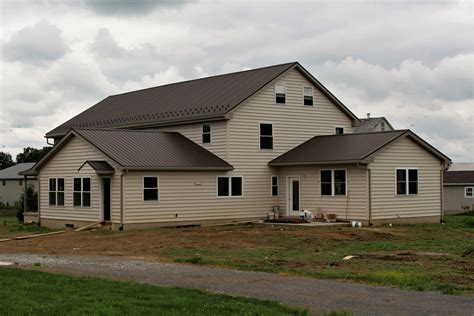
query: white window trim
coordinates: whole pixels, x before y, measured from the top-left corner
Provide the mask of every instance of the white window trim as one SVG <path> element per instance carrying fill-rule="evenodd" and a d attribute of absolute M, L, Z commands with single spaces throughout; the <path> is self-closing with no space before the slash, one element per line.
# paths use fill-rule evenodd
<path fill-rule="evenodd" d="M 212 133 L 212 123 L 208 122 L 206 123 L 202 123 L 201 126 L 201 141 L 202 145 L 211 145 L 212 143 L 212 138 L 213 140 Z M 203 140 L 203 135 L 205 134 L 209 134 L 210 136 L 210 142 L 208 143 L 204 143 Z M 204 132 L 204 126 L 205 124 L 209 124 L 209 130 L 211 130 L 207 133 Z"/>
<path fill-rule="evenodd" d="M 48 179 L 48 206 L 55 207 L 65 207 L 66 193 L 65 195 L 66 179 L 63 177 L 51 177 L 49 178 Z M 63 192 L 64 196 L 64 204 L 62 205 L 58 205 L 58 192 Z M 55 193 L 55 198 L 56 204 L 52 205 L 53 204 L 49 204 L 49 193 L 50 193 L 53 192 Z M 54 191 L 50 191 L 50 179 L 55 179 L 56 181 L 56 190 Z M 62 191 L 58 191 L 58 179 L 63 179 L 64 181 L 64 190 Z"/>
<path fill-rule="evenodd" d="M 286 89 L 287 91 L 286 82 L 275 82 L 274 87 L 274 103 L 277 105 L 286 105 L 287 103 L 287 96 Z M 277 103 L 276 100 L 277 89 L 275 88 L 278 86 L 282 86 L 284 87 L 285 95 L 285 103 Z"/>
<path fill-rule="evenodd" d="M 468 187 L 464 187 L 464 196 L 465 198 L 469 198 L 474 199 L 474 187 L 468 186 Z M 467 189 L 469 189 L 470 188 L 472 191 L 472 195 L 470 196 L 467 195 Z"/>
<path fill-rule="evenodd" d="M 336 168 L 334 169 L 319 169 L 320 184 L 319 193 L 321 197 L 347 197 L 348 189 L 349 191 L 349 186 L 348 173 L 347 168 Z M 336 195 L 335 192 L 335 178 L 334 171 L 338 171 L 340 170 L 344 170 L 345 172 L 345 191 L 344 195 Z M 323 195 L 321 192 L 322 183 L 321 172 L 324 171 L 331 171 L 331 195 Z"/>
<path fill-rule="evenodd" d="M 244 176 L 240 175 L 230 175 L 228 176 L 217 176 L 216 179 L 216 197 L 219 198 L 243 198 L 244 196 Z M 220 196 L 218 190 L 218 179 L 220 178 L 228 178 L 229 180 L 229 191 L 227 196 Z M 238 196 L 235 196 L 231 195 L 232 189 L 232 182 L 231 178 L 241 178 L 242 188 L 241 187 L 242 195 Z"/>
<path fill-rule="evenodd" d="M 73 197 L 72 202 L 73 208 L 91 208 L 92 206 L 92 180 L 90 176 L 82 176 L 80 177 L 74 176 L 73 179 L 72 187 L 73 191 Z M 88 206 L 83 206 L 83 193 L 85 192 L 90 194 L 90 205 Z M 90 179 L 90 191 L 84 191 L 83 188 L 83 179 L 86 178 Z M 74 179 L 81 179 L 81 191 L 75 191 L 74 188 Z M 74 193 L 80 193 L 81 200 L 81 204 L 80 206 L 76 205 L 74 205 Z"/>
<path fill-rule="evenodd" d="M 314 88 L 311 86 L 303 86 L 303 106 L 312 107 L 316 106 L 315 105 Z M 306 87 L 311 89 L 311 95 L 308 95 L 308 96 L 312 96 L 312 98 L 313 104 L 311 105 L 305 105 L 304 102 L 304 97 L 307 96 L 304 91 Z"/>
<path fill-rule="evenodd" d="M 258 139 L 259 150 L 264 151 L 273 151 L 275 147 L 275 131 L 273 122 L 266 122 L 262 121 L 258 123 L 259 138 Z M 271 149 L 265 148 L 261 148 L 260 144 L 260 140 L 262 136 L 261 133 L 261 124 L 270 124 L 272 127 L 272 147 Z M 270 137 L 268 136 L 263 136 L 266 137 Z"/>
<path fill-rule="evenodd" d="M 270 196 L 272 197 L 279 196 L 279 177 L 276 175 L 271 175 L 270 180 Z M 277 180 L 277 186 L 276 184 L 277 190 L 277 194 L 275 195 L 273 195 L 273 186 L 274 188 L 273 182 L 273 178 L 276 178 Z"/>
<path fill-rule="evenodd" d="M 145 175 L 143 176 L 142 177 L 142 202 L 144 203 L 157 204 L 160 200 L 160 180 L 159 176 L 155 175 Z M 145 200 L 144 197 L 144 189 L 145 191 L 144 183 L 144 179 L 146 178 L 157 178 L 157 188 L 156 186 L 157 192 L 157 200 Z M 155 189 L 153 188 L 146 188 L 149 189 Z"/>
<path fill-rule="evenodd" d="M 345 133 L 345 127 L 341 126 L 334 126 L 334 134 L 337 135 L 338 135 L 336 131 L 337 128 L 342 128 L 343 132 L 344 135 Z"/>
<path fill-rule="evenodd" d="M 395 169 L 395 186 L 394 190 L 395 196 L 418 196 L 419 192 L 419 187 L 420 177 L 419 168 L 415 167 L 398 167 L 396 168 Z M 406 176 L 406 194 L 398 194 L 397 189 L 397 170 L 405 170 Z M 415 194 L 409 194 L 409 185 L 408 170 L 417 170 L 417 193 Z"/>

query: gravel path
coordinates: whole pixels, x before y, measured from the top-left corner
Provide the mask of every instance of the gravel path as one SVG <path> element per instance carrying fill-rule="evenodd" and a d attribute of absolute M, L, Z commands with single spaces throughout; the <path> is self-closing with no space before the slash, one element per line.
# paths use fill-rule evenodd
<path fill-rule="evenodd" d="M 280 301 L 295 306 L 305 307 L 315 314 L 333 310 L 346 310 L 351 311 L 358 315 L 474 315 L 474 298 L 452 296 L 429 292 L 408 291 L 376 286 L 371 286 L 327 280 L 288 276 L 266 273 L 241 271 L 170 263 L 161 263 L 121 257 L 101 256 L 60 256 L 29 254 L 0 254 L 0 261 L 11 261 L 23 266 L 30 266 L 38 263 L 46 270 L 84 275 L 97 276 L 125 280 L 130 280 L 164 286 L 172 286 L 198 289 L 235 295 Z"/>

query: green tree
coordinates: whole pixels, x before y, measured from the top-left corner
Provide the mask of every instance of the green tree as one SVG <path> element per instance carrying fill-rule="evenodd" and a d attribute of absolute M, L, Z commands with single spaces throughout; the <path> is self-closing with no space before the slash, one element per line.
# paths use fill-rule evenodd
<path fill-rule="evenodd" d="M 0 170 L 13 166 L 15 164 L 12 158 L 11 154 L 10 154 L 6 152 L 0 152 Z"/>
<path fill-rule="evenodd" d="M 16 157 L 16 162 L 18 163 L 31 162 L 37 162 L 49 152 L 52 148 L 53 147 L 48 146 L 41 149 L 39 149 L 30 147 L 24 148 L 23 153 L 19 153 Z"/>

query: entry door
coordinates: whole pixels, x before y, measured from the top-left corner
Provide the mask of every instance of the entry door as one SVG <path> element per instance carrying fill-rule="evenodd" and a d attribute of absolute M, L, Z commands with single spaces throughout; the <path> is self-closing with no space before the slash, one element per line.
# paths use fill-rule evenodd
<path fill-rule="evenodd" d="M 300 211 L 300 179 L 297 177 L 290 177 L 288 181 L 289 182 L 288 203 L 288 207 L 290 215 Z"/>
<path fill-rule="evenodd" d="M 111 179 L 109 178 L 103 178 L 102 182 L 103 194 L 103 220 L 106 221 L 110 221 L 111 219 Z"/>

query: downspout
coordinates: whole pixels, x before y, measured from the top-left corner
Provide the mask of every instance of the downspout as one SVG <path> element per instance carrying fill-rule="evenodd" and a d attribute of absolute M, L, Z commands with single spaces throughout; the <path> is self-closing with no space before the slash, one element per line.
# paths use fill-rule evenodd
<path fill-rule="evenodd" d="M 358 162 L 356 166 L 367 171 L 368 173 L 368 203 L 368 226 L 370 226 L 372 225 L 371 221 L 372 215 L 372 207 L 371 188 L 371 169 L 367 167 L 363 166 L 361 166 Z"/>
<path fill-rule="evenodd" d="M 120 225 L 119 230 L 121 231 L 125 228 L 123 227 L 124 223 L 124 200 L 123 196 L 124 188 L 123 190 L 124 184 L 124 179 L 123 181 L 124 173 L 125 172 L 129 173 L 128 172 L 128 170 L 123 170 L 120 176 Z"/>
<path fill-rule="evenodd" d="M 41 185 L 39 173 L 36 176 L 37 183 L 38 189 L 37 187 L 38 195 L 37 193 L 38 217 L 38 223 L 41 228 L 41 225 L 41 189 Z"/>
<path fill-rule="evenodd" d="M 27 177 L 28 176 L 24 175 L 24 199 L 23 212 L 24 214 L 27 210 Z"/>

